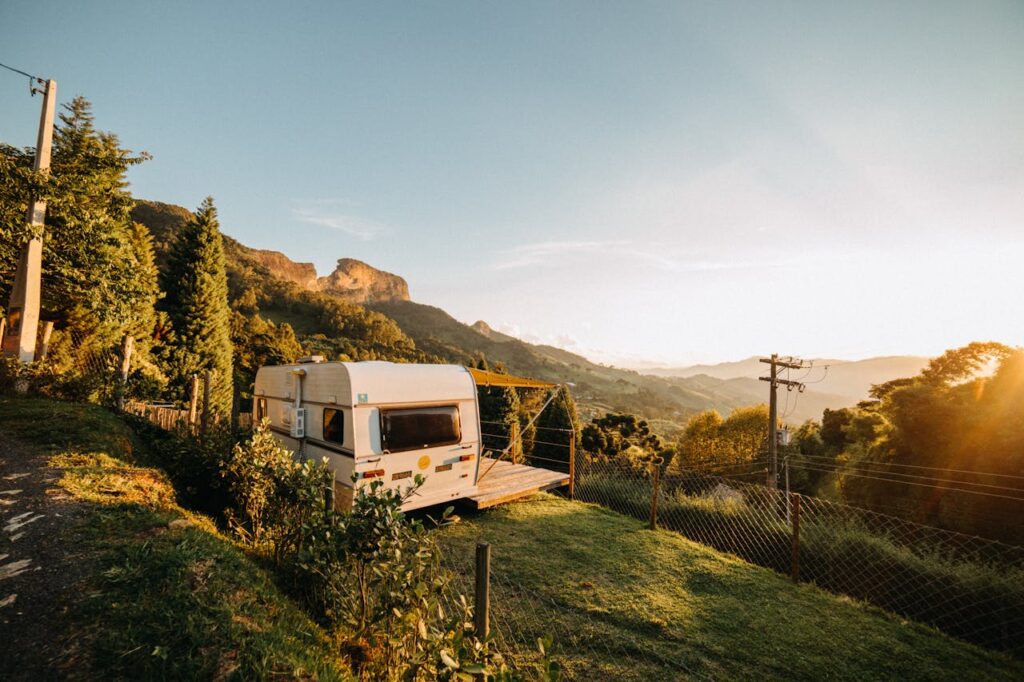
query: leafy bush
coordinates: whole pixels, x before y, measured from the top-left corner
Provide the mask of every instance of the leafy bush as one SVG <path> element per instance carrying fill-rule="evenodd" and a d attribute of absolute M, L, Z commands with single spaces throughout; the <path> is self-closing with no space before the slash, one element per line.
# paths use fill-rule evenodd
<path fill-rule="evenodd" d="M 293 461 L 291 453 L 280 446 L 264 422 L 246 443 L 237 445 L 221 466 L 232 505 L 226 514 L 232 527 L 251 546 L 274 556 L 279 568 L 319 620 L 334 628 L 357 675 L 373 680 L 468 679 L 481 674 L 498 679 L 516 678 L 489 642 L 475 636 L 472 626 L 472 611 L 466 598 L 452 590 L 450 574 L 441 567 L 440 550 L 435 536 L 421 520 L 408 518 L 402 511 L 402 503 L 424 483 L 421 476 L 404 492 L 383 488 L 379 480 L 357 492 L 351 513 L 341 514 L 328 506 L 325 493 L 333 484 L 333 473 L 322 463 Z M 454 521 L 449 507 L 435 524 L 443 526 Z"/>

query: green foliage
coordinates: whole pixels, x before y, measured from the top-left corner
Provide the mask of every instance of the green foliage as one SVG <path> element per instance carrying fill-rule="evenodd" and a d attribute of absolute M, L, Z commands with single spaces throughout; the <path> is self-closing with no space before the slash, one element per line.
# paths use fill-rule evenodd
<path fill-rule="evenodd" d="M 250 400 L 257 370 L 262 366 L 292 363 L 304 355 L 304 351 L 291 326 L 287 322 L 277 325 L 255 313 L 250 316 L 244 315 L 236 310 L 231 313 L 231 334 L 234 353 L 234 384 L 244 400 Z"/>
<path fill-rule="evenodd" d="M 1015 543 L 1024 542 L 1019 524 L 1005 522 L 1019 516 L 1019 502 L 986 493 L 997 492 L 1018 498 L 1005 477 L 1024 474 L 1024 424 L 1019 407 L 1024 401 L 1024 351 L 995 343 L 973 343 L 933 359 L 918 377 L 895 380 L 872 388 L 872 399 L 841 413 L 824 414 L 822 434 L 830 453 L 842 454 L 843 465 L 838 474 L 841 493 L 850 503 L 900 515 L 920 522 Z"/>
<path fill-rule="evenodd" d="M 479 386 L 477 390 L 480 419 L 482 423 L 484 449 L 501 452 L 510 447 L 509 458 L 515 462 L 521 461 L 523 454 L 523 442 L 521 437 L 514 442 L 511 440 L 519 430 L 522 408 L 518 392 L 514 387 L 495 387 Z"/>
<path fill-rule="evenodd" d="M 48 175 L 31 171 L 34 150 L 20 150 L 0 144 L 0 301 L 8 298 L 19 253 L 30 232 L 25 218 L 30 194 L 48 201 L 43 238 L 41 318 L 56 322 L 48 361 L 54 371 L 62 374 L 71 395 L 99 400 L 106 398 L 95 382 L 109 378 L 86 375 L 97 368 L 84 366 L 82 359 L 116 352 L 125 333 L 136 337 L 135 355 L 137 366 L 145 368 L 146 376 L 160 382 L 162 374 L 152 363 L 149 354 L 155 303 L 159 295 L 152 248 L 145 229 L 135 224 L 130 217 L 132 200 L 126 189 L 128 169 L 149 157 L 144 154 L 136 156 L 122 147 L 114 134 L 96 131 L 89 102 L 80 96 L 64 106 L 54 129 L 52 164 Z"/>
<path fill-rule="evenodd" d="M 573 446 L 579 447 L 580 424 L 575 402 L 568 387 L 563 385 L 556 388 L 554 397 L 551 402 L 540 414 L 536 421 L 538 437 L 536 442 L 530 454 L 531 459 L 535 460 L 536 464 L 544 468 L 568 471 L 570 448 L 570 442 L 574 441 Z"/>
<path fill-rule="evenodd" d="M 227 295 L 227 284 L 222 244 L 213 199 L 208 197 L 197 210 L 192 219 L 181 231 L 170 252 L 169 269 L 164 273 L 163 286 L 167 294 L 163 304 L 175 333 L 174 343 L 167 350 L 167 363 L 172 385 L 180 401 L 185 399 L 193 375 L 209 371 L 213 373 L 210 408 L 215 417 L 223 418 L 230 414 L 233 382 L 232 365 L 231 318 Z"/>
<path fill-rule="evenodd" d="M 674 468 L 702 468 L 716 466 L 753 463 L 764 449 L 768 433 L 768 408 L 764 405 L 734 409 L 729 417 L 724 419 L 714 410 L 703 412 L 691 418 L 677 445 L 677 454 L 674 461 Z"/>

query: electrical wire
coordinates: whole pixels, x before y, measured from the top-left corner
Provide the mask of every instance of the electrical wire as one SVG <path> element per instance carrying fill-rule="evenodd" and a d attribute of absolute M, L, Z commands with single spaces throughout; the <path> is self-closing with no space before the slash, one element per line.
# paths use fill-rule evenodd
<path fill-rule="evenodd" d="M 2 63 L 0 63 L 0 67 L 29 78 L 37 81 L 42 83 L 42 79 L 29 73 Z"/>
<path fill-rule="evenodd" d="M 958 473 L 981 476 L 986 476 L 1024 481 L 1024 476 L 1019 475 L 1005 474 L 975 470 L 969 470 L 953 469 L 920 465 L 905 464 L 893 462 L 869 462 L 870 465 L 880 466 L 910 468 L 914 469 L 936 471 L 946 473 Z M 801 458 L 824 460 L 834 464 L 834 459 L 821 455 L 809 455 L 801 454 Z"/>
<path fill-rule="evenodd" d="M 908 485 L 933 489 L 999 498 L 1020 502 L 1024 502 L 1024 497 L 1019 497 L 981 491 L 939 486 L 923 483 L 917 483 L 910 481 L 874 476 L 846 471 L 844 475 L 865 479 L 889 483 Z M 802 463 L 790 462 L 790 467 L 821 473 L 835 473 L 834 469 L 821 466 L 814 466 Z"/>

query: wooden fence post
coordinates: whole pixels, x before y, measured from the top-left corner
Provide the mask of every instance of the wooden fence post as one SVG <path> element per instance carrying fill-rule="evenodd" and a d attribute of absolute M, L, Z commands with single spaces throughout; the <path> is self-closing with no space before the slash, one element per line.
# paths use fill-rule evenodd
<path fill-rule="evenodd" d="M 3 340 L 4 335 L 6 331 L 6 327 L 7 323 L 6 316 L 0 316 L 0 346 L 2 346 Z"/>
<path fill-rule="evenodd" d="M 518 419 L 509 424 L 509 448 L 512 462 L 517 464 L 522 462 L 522 443 L 518 443 L 519 437 L 519 426 Z"/>
<path fill-rule="evenodd" d="M 124 398 L 126 390 L 130 368 L 130 364 L 134 346 L 134 337 L 131 335 L 125 335 L 123 339 L 121 353 L 121 363 L 119 377 L 119 382 L 117 392 L 117 409 L 123 411 L 124 407 Z M 44 337 L 46 337 L 45 330 L 44 331 Z"/>
<path fill-rule="evenodd" d="M 474 626 L 477 638 L 484 639 L 489 635 L 490 594 L 489 589 L 490 565 L 490 544 L 485 542 L 479 542 L 476 547 L 475 578 Z"/>
<path fill-rule="evenodd" d="M 574 500 L 575 474 L 575 464 L 576 448 L 575 444 L 576 436 L 575 426 L 573 426 L 570 433 L 569 450 L 569 499 Z"/>
<path fill-rule="evenodd" d="M 656 460 L 651 463 L 653 469 L 652 488 L 651 506 L 650 515 L 649 526 L 651 530 L 657 529 L 657 515 L 659 491 L 660 479 L 660 462 Z"/>
<path fill-rule="evenodd" d="M 194 431 L 194 428 L 197 421 L 198 399 L 199 393 L 199 380 L 198 375 L 193 374 L 191 380 L 190 402 L 188 416 L 188 425 L 190 431 Z"/>
<path fill-rule="evenodd" d="M 39 340 L 39 346 L 36 355 L 36 361 L 40 363 L 45 361 L 48 353 L 48 349 L 54 325 L 53 321 L 45 321 L 43 325 L 42 333 Z M 0 337 L 2 337 L 2 333 L 0 333 Z"/>
<path fill-rule="evenodd" d="M 801 506 L 801 498 L 799 494 L 793 494 L 792 536 L 791 559 L 791 575 L 793 582 L 799 582 L 800 568 L 799 564 L 800 554 L 800 528 Z"/>

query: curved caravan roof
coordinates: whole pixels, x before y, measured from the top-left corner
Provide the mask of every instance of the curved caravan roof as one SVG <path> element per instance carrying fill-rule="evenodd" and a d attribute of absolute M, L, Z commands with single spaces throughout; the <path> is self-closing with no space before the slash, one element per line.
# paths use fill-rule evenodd
<path fill-rule="evenodd" d="M 378 405 L 395 403 L 430 402 L 458 399 L 476 399 L 476 385 L 473 377 L 466 368 L 458 365 L 406 364 L 377 361 L 335 362 L 295 364 L 261 368 L 260 373 L 268 370 L 291 371 L 297 369 L 305 369 L 304 392 L 305 396 L 330 395 L 340 404 L 371 404 Z"/>

